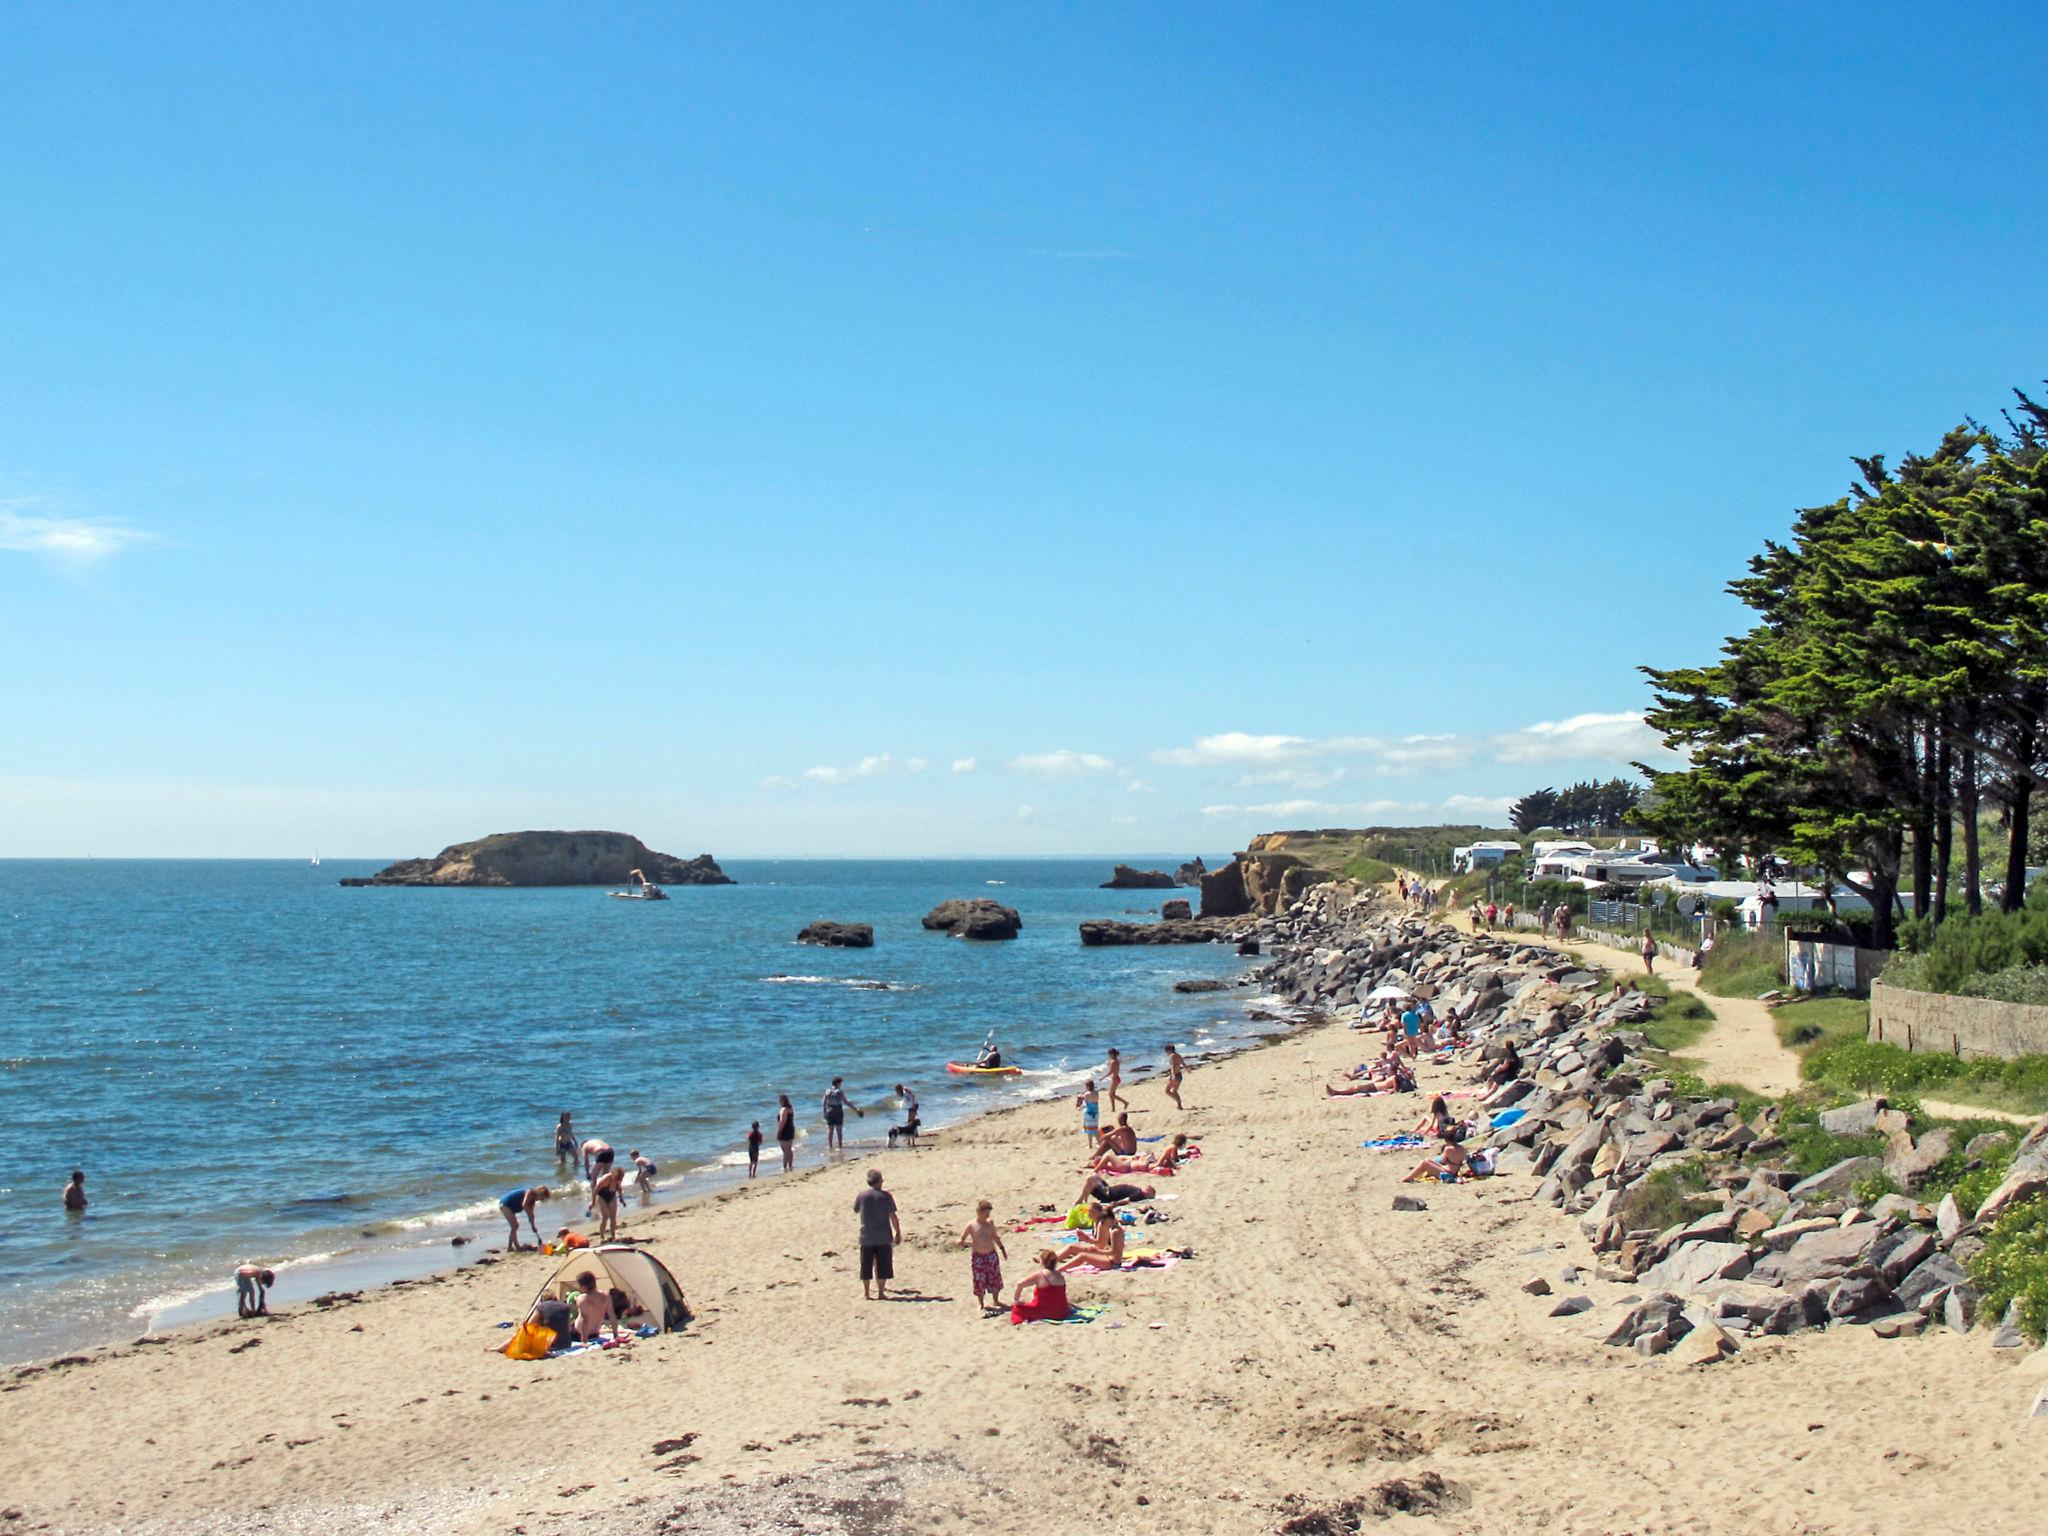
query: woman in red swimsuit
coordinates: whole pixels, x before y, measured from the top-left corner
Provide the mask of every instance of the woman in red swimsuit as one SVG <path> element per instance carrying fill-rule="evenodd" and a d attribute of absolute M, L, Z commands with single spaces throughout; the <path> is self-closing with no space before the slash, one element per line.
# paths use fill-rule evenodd
<path fill-rule="evenodd" d="M 1065 1277 L 1059 1272 L 1057 1252 L 1047 1248 L 1038 1255 L 1039 1268 L 1019 1282 L 1014 1291 L 1011 1318 L 1013 1324 L 1041 1321 L 1061 1321 L 1070 1315 Z M 1033 1292 L 1028 1303 L 1024 1298 L 1027 1290 Z"/>

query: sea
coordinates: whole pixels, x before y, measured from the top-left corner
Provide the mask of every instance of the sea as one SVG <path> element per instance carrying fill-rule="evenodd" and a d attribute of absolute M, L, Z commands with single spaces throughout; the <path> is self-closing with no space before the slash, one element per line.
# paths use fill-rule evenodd
<path fill-rule="evenodd" d="M 234 1265 L 257 1260 L 278 1270 L 277 1305 L 458 1264 L 503 1239 L 502 1192 L 559 1178 L 551 1133 L 565 1108 L 578 1131 L 657 1162 L 659 1199 L 688 1198 L 743 1176 L 749 1122 L 769 1136 L 762 1177 L 773 1177 L 776 1094 L 798 1107 L 800 1169 L 824 1157 L 819 1097 L 835 1074 L 868 1115 L 848 1122 L 854 1152 L 881 1144 L 899 1081 L 917 1093 L 928 1129 L 1020 1101 L 1069 1094 L 1119 1046 L 1129 1075 L 1142 1075 L 1171 1038 L 1193 1059 L 1239 1048 L 1265 1029 L 1249 989 L 1180 995 L 1176 980 L 1235 976 L 1246 964 L 1227 946 L 1082 948 L 1076 924 L 1089 917 L 1147 918 L 1177 892 L 1100 890 L 1112 859 L 727 862 L 733 886 L 672 888 L 667 903 L 612 901 L 602 889 L 344 889 L 340 877 L 372 874 L 386 861 L 0 861 L 0 1361 L 20 1362 L 232 1311 Z M 1024 928 L 1015 942 L 972 943 L 922 929 L 919 918 L 942 898 L 979 896 L 1018 908 Z M 795 933 L 817 918 L 873 924 L 873 949 L 799 946 Z M 948 1075 L 992 1033 L 1023 1076 L 994 1082 Z M 73 1167 L 86 1171 L 90 1208 L 81 1216 L 63 1211 L 59 1193 Z M 581 1195 L 542 1207 L 544 1232 L 583 1215 Z"/>

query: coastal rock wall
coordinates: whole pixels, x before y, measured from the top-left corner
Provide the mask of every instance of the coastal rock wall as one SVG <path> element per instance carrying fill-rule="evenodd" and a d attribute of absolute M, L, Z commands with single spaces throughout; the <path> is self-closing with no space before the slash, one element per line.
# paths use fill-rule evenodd
<path fill-rule="evenodd" d="M 1903 1337 L 1937 1324 L 1961 1332 L 1974 1327 L 1984 1297 L 1967 1268 L 1999 1212 L 2048 1188 L 2048 1117 L 2012 1151 L 2009 1133 L 1980 1135 L 1962 1151 L 2004 1169 L 2002 1183 L 1966 1218 L 1952 1193 L 1930 1205 L 1910 1192 L 1953 1152 L 1950 1128 L 1916 1129 L 1912 1116 L 1876 1099 L 1825 1112 L 1820 1123 L 1834 1134 L 1882 1136 L 1886 1146 L 1804 1177 L 1789 1161 L 1778 1103 L 1747 1112 L 1735 1099 L 1681 1093 L 1647 1054 L 1642 1029 L 1657 1003 L 1636 990 L 1601 991 L 1597 978 L 1563 952 L 1507 936 L 1473 935 L 1360 900 L 1344 886 L 1321 886 L 1258 928 L 1276 958 L 1247 979 L 1299 1004 L 1338 1016 L 1370 1014 L 1369 992 L 1390 985 L 1462 1016 L 1470 1041 L 1461 1059 L 1493 1086 L 1472 1108 L 1466 1154 L 1485 1156 L 1494 1176 L 1536 1178 L 1535 1199 L 1573 1216 L 1601 1256 L 1599 1278 L 1633 1286 L 1642 1294 L 1601 1336 L 1607 1345 L 1702 1365 L 1737 1352 L 1744 1337 L 1865 1323 L 1882 1337 Z M 1707 1185 L 1676 1223 L 1653 1176 L 1682 1162 L 1695 1167 Z M 2016 1302 L 1993 1339 L 1993 1348 L 2020 1347 Z M 1594 1306 L 1587 1296 L 1564 1296 L 1551 1315 L 1576 1318 Z M 1882 1175 L 1898 1190 L 1871 1199 L 1866 1191 Z M 1551 1283 L 1535 1276 L 1523 1289 L 1547 1296 Z"/>
<path fill-rule="evenodd" d="M 724 885 L 733 883 L 708 853 L 686 861 L 651 849 L 635 836 L 610 831 L 526 831 L 498 834 L 448 847 L 432 858 L 398 861 L 371 877 L 343 879 L 340 883 L 353 886 L 448 886 L 535 887 L 627 884 L 635 868 L 659 885 Z"/>

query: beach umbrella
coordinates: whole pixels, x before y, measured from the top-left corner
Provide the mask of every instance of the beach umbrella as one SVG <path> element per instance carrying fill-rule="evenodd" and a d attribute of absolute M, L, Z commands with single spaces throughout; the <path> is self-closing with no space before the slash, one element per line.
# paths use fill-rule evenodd
<path fill-rule="evenodd" d="M 1411 994 L 1402 988 L 1389 984 L 1383 984 L 1368 994 L 1368 1001 L 1398 1001 L 1410 999 Z"/>

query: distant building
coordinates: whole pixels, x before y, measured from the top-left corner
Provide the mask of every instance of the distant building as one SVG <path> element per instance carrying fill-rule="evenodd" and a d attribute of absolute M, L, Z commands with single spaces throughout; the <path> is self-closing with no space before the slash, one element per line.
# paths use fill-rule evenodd
<path fill-rule="evenodd" d="M 1495 866 L 1510 856 L 1521 855 L 1522 849 L 1518 842 L 1486 841 L 1467 846 L 1455 847 L 1452 851 L 1452 867 L 1454 873 L 1465 873 L 1477 868 Z"/>

